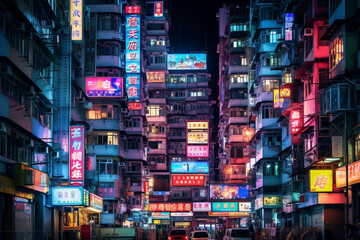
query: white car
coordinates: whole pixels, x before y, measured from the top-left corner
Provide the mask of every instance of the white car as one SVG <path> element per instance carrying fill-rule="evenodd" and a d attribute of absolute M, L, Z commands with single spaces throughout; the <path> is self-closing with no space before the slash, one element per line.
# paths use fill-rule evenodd
<path fill-rule="evenodd" d="M 191 232 L 190 236 L 190 240 L 210 240 L 210 236 L 208 232 L 205 230 L 196 230 L 192 232 Z"/>
<path fill-rule="evenodd" d="M 226 233 L 223 239 L 224 240 L 251 240 L 251 233 L 249 229 L 245 228 L 230 228 L 228 229 L 227 229 Z"/>

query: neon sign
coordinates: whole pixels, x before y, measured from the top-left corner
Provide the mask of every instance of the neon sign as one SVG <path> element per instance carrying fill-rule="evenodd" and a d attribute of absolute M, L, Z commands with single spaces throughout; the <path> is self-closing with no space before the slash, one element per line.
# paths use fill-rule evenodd
<path fill-rule="evenodd" d="M 190 158 L 205 158 L 209 157 L 209 121 L 187 121 L 187 130 L 186 128 L 187 136 L 187 157 Z"/>
<path fill-rule="evenodd" d="M 192 203 L 149 203 L 148 211 L 153 212 L 187 212 L 192 211 Z"/>
<path fill-rule="evenodd" d="M 83 16 L 83 1 L 81 0 L 71 0 L 70 3 L 70 23 L 72 27 L 72 35 L 71 39 L 75 41 L 82 41 L 83 39 L 83 30 L 82 26 Z"/>
<path fill-rule="evenodd" d="M 126 88 L 128 99 L 139 100 L 140 98 L 140 74 L 128 74 L 126 78 Z"/>
<path fill-rule="evenodd" d="M 301 111 L 299 110 L 292 110 L 290 113 L 290 134 L 296 134 L 301 128 L 303 124 L 303 120 Z"/>
<path fill-rule="evenodd" d="M 82 126 L 71 126 L 70 129 L 70 155 L 69 153 L 70 160 L 69 164 L 70 180 L 70 185 L 83 185 L 84 173 L 84 127 Z"/>
<path fill-rule="evenodd" d="M 172 186 L 204 186 L 205 184 L 205 175 L 187 174 L 173 174 L 172 177 Z"/>
<path fill-rule="evenodd" d="M 154 6 L 155 10 L 154 13 L 154 17 L 162 17 L 163 15 L 163 2 L 157 1 L 155 3 L 154 1 Z"/>
<path fill-rule="evenodd" d="M 123 78 L 119 78 L 99 77 L 87 77 L 86 80 L 86 95 L 90 97 L 122 97 L 123 95 L 123 90 L 122 92 L 123 84 Z"/>
<path fill-rule="evenodd" d="M 310 192 L 332 192 L 333 190 L 333 171 L 331 170 L 310 170 Z"/>

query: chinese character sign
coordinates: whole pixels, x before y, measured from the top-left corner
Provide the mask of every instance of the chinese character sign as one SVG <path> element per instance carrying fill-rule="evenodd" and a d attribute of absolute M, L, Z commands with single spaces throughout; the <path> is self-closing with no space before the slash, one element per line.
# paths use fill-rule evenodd
<path fill-rule="evenodd" d="M 288 41 L 292 41 L 292 30 L 294 19 L 294 13 L 285 13 L 285 40 Z"/>
<path fill-rule="evenodd" d="M 172 186 L 204 186 L 205 184 L 205 175 L 181 174 L 172 174 Z"/>
<path fill-rule="evenodd" d="M 131 110 L 141 110 L 142 108 L 141 103 L 139 102 L 129 102 L 128 105 L 128 109 Z"/>
<path fill-rule="evenodd" d="M 81 0 L 70 0 L 70 23 L 72 27 L 72 40 L 79 41 L 81 41 L 83 38 L 82 17 L 83 19 L 83 1 Z"/>
<path fill-rule="evenodd" d="M 281 88 L 280 91 L 280 98 L 290 98 L 291 94 L 291 89 L 289 88 Z"/>
<path fill-rule="evenodd" d="M 187 148 L 187 157 L 190 158 L 208 158 L 209 156 L 209 147 L 207 146 L 194 146 L 188 145 Z"/>
<path fill-rule="evenodd" d="M 238 202 L 212 202 L 212 211 L 215 212 L 235 212 L 239 211 L 239 207 Z"/>
<path fill-rule="evenodd" d="M 69 165 L 70 181 L 70 185 L 83 185 L 84 173 L 84 127 L 82 126 L 71 126 L 70 129 L 70 155 L 69 153 L 70 160 Z"/>
<path fill-rule="evenodd" d="M 211 211 L 211 202 L 193 202 L 193 211 L 196 212 L 207 212 Z"/>
<path fill-rule="evenodd" d="M 162 17 L 163 15 L 163 2 L 161 1 L 158 1 L 154 2 L 154 9 L 155 9 L 154 13 L 154 17 Z"/>
<path fill-rule="evenodd" d="M 147 81 L 150 82 L 165 82 L 165 71 L 147 71 L 146 73 Z"/>
<path fill-rule="evenodd" d="M 251 202 L 239 202 L 239 211 L 241 211 L 250 212 L 251 210 Z"/>
<path fill-rule="evenodd" d="M 333 171 L 331 170 L 310 170 L 310 191 L 313 192 L 332 192 L 333 190 Z"/>
<path fill-rule="evenodd" d="M 300 110 L 292 110 L 290 113 L 290 134 L 296 134 L 301 128 L 303 124 L 303 120 L 302 113 Z"/>
<path fill-rule="evenodd" d="M 209 157 L 209 123 L 208 121 L 187 121 L 187 130 L 186 128 L 187 134 L 187 157 L 190 158 L 205 158 Z"/>
<path fill-rule="evenodd" d="M 149 203 L 148 211 L 153 212 L 188 212 L 192 211 L 192 203 Z"/>
<path fill-rule="evenodd" d="M 128 99 L 139 100 L 140 98 L 140 74 L 128 74 L 126 78 L 126 88 Z"/>
<path fill-rule="evenodd" d="M 284 99 L 280 97 L 280 93 L 279 89 L 273 89 L 273 107 L 276 108 L 282 108 L 283 106 Z"/>
<path fill-rule="evenodd" d="M 98 77 L 87 77 L 86 80 L 86 95 L 90 97 L 122 97 L 123 95 L 123 78 Z"/>
<path fill-rule="evenodd" d="M 125 9 L 125 13 L 128 14 L 140 14 L 141 12 L 141 7 L 139 6 L 126 6 Z"/>
<path fill-rule="evenodd" d="M 52 190 L 52 204 L 55 206 L 60 206 L 83 205 L 83 199 L 84 189 L 81 187 L 54 187 Z"/>
<path fill-rule="evenodd" d="M 356 184 L 360 182 L 360 160 L 349 165 L 348 166 L 348 184 L 351 185 Z M 346 185 L 346 168 L 344 165 L 343 167 L 336 169 L 336 187 L 338 188 L 347 186 Z"/>
<path fill-rule="evenodd" d="M 149 195 L 149 181 L 144 181 L 144 191 L 145 195 Z"/>
<path fill-rule="evenodd" d="M 126 38 L 125 44 L 126 56 L 126 73 L 140 73 L 140 51 L 141 45 L 140 47 L 141 42 L 140 25 L 140 15 L 126 15 L 126 32 L 125 30 Z"/>

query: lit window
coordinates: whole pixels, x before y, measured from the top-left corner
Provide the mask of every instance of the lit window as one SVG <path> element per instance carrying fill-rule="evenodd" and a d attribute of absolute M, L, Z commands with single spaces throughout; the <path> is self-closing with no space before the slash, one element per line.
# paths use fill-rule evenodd
<path fill-rule="evenodd" d="M 262 79 L 262 91 L 265 92 L 269 92 L 273 90 L 275 88 L 279 88 L 279 80 L 268 79 L 264 79 L 263 81 Z"/>
<path fill-rule="evenodd" d="M 292 82 L 292 80 L 291 73 L 285 73 L 284 78 L 284 83 L 287 84 Z"/>
<path fill-rule="evenodd" d="M 330 51 L 330 64 L 331 69 L 335 67 L 343 58 L 343 38 L 341 34 L 340 36 L 335 39 L 331 44 Z"/>

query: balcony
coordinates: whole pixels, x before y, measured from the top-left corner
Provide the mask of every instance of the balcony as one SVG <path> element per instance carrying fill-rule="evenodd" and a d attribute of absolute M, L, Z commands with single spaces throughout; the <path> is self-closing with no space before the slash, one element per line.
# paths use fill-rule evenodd
<path fill-rule="evenodd" d="M 150 132 L 148 138 L 151 139 L 164 139 L 168 136 L 167 135 L 166 133 L 157 132 L 159 133 L 154 133 Z"/>
<path fill-rule="evenodd" d="M 164 63 L 152 63 L 150 62 L 148 66 L 148 70 L 164 70 L 166 69 L 166 65 L 165 61 Z"/>
<path fill-rule="evenodd" d="M 168 135 L 168 140 L 184 140 L 185 142 L 186 139 L 186 135 L 180 136 L 174 136 Z"/>
<path fill-rule="evenodd" d="M 128 150 L 124 150 L 124 158 L 126 158 L 128 160 L 146 160 L 145 158 L 145 154 L 143 150 L 137 149 L 126 149 Z"/>
<path fill-rule="evenodd" d="M 262 128 L 273 129 L 278 129 L 279 127 L 278 128 L 278 124 L 277 122 L 278 118 L 265 118 L 267 119 L 263 119 L 260 121 L 256 121 L 256 132 L 260 130 L 262 130 Z M 256 118 L 259 119 L 261 118 Z"/>
<path fill-rule="evenodd" d="M 176 154 L 185 155 L 186 154 L 186 150 L 184 149 L 168 149 L 168 154 Z"/>
<path fill-rule="evenodd" d="M 93 13 L 121 13 L 121 5 L 115 4 L 98 4 L 94 5 L 85 5 L 90 8 L 90 12 Z"/>
<path fill-rule="evenodd" d="M 186 123 L 184 122 L 180 122 L 182 123 L 169 123 L 169 128 L 186 128 Z"/>
<path fill-rule="evenodd" d="M 165 97 L 161 98 L 160 97 L 157 97 L 153 98 L 149 98 L 149 102 L 151 106 L 151 104 L 158 105 L 165 105 L 166 103 L 166 99 Z"/>
<path fill-rule="evenodd" d="M 184 83 L 171 83 L 167 82 L 166 84 L 166 88 L 171 89 L 184 89 L 188 86 L 187 85 L 184 81 Z"/>
<path fill-rule="evenodd" d="M 168 120 L 166 120 L 166 116 L 146 116 L 148 122 L 159 123 L 164 123 Z"/>
<path fill-rule="evenodd" d="M 282 21 L 280 20 L 281 21 L 275 20 L 261 20 L 258 27 L 260 29 L 268 29 L 281 28 L 282 26 Z"/>
<path fill-rule="evenodd" d="M 121 130 L 120 124 L 120 120 L 118 119 L 87 119 L 87 121 L 93 129 L 98 130 Z"/>
<path fill-rule="evenodd" d="M 33 129 L 32 133 L 37 137 L 41 139 L 51 139 L 52 137 L 52 130 L 48 128 L 49 127 L 43 125 L 35 118 L 33 118 L 32 125 Z M 24 119 L 23 117 L 22 119 Z"/>
<path fill-rule="evenodd" d="M 159 90 L 160 89 L 166 89 L 166 83 L 164 82 L 150 82 L 146 83 L 148 84 L 148 89 L 150 90 L 155 89 Z"/>
<path fill-rule="evenodd" d="M 146 51 L 149 52 L 165 52 L 169 49 L 165 46 L 148 46 L 150 45 L 146 46 Z"/>
<path fill-rule="evenodd" d="M 145 129 L 141 127 L 124 127 L 124 131 L 129 135 L 145 135 Z"/>
<path fill-rule="evenodd" d="M 149 153 L 148 151 L 148 154 L 155 154 L 162 155 L 166 155 L 167 151 L 166 147 L 162 149 L 151 149 Z"/>
<path fill-rule="evenodd" d="M 229 38 L 242 38 L 248 36 L 248 34 L 251 32 L 247 31 L 233 31 L 229 33 Z"/>
<path fill-rule="evenodd" d="M 141 183 L 140 182 L 140 186 L 130 186 L 129 189 L 130 192 L 143 192 L 143 188 Z"/>
<path fill-rule="evenodd" d="M 248 123 L 248 119 L 250 118 L 246 117 L 230 117 L 228 121 L 228 124 L 246 124 Z"/>
<path fill-rule="evenodd" d="M 209 99 L 209 96 L 197 96 L 195 97 L 191 96 L 187 96 L 186 99 L 186 101 L 205 101 Z"/>
<path fill-rule="evenodd" d="M 258 93 L 257 98 L 257 103 L 264 102 L 272 102 L 273 100 L 273 93 L 272 91 L 268 92 L 265 92 L 261 91 L 261 90 L 260 88 L 260 93 Z"/>
<path fill-rule="evenodd" d="M 241 164 L 248 163 L 250 162 L 249 155 L 248 157 L 238 158 L 230 158 L 230 164 Z"/>
<path fill-rule="evenodd" d="M 320 95 L 321 101 L 321 110 L 322 114 L 335 113 L 339 111 L 343 111 L 355 109 L 358 105 L 357 100 L 360 96 L 357 96 L 357 92 L 355 87 L 348 83 L 340 83 L 338 84 L 334 84 L 328 87 L 322 91 Z"/>
<path fill-rule="evenodd" d="M 248 99 L 230 99 L 229 104 L 229 108 L 234 107 L 238 107 L 247 106 L 248 104 Z"/>
<path fill-rule="evenodd" d="M 118 31 L 114 30 L 97 30 L 97 40 L 112 40 L 116 39 L 118 40 L 122 39 L 122 33 Z"/>
<path fill-rule="evenodd" d="M 230 83 L 229 85 L 229 89 L 237 89 L 246 88 L 247 90 L 248 86 L 248 83 L 246 82 L 244 83 Z"/>
<path fill-rule="evenodd" d="M 101 155 L 106 156 L 119 156 L 120 154 L 120 147 L 117 145 L 87 145 L 87 153 L 90 154 L 96 154 L 97 156 Z"/>
<path fill-rule="evenodd" d="M 229 143 L 238 142 L 244 142 L 244 138 L 243 135 L 230 135 L 229 139 Z"/>
<path fill-rule="evenodd" d="M 230 54 L 244 54 L 246 53 L 245 48 L 246 47 L 233 47 L 231 48 L 230 49 Z"/>
<path fill-rule="evenodd" d="M 99 174 L 99 178 L 98 181 L 101 182 L 114 182 L 114 181 L 119 179 L 119 175 L 115 174 Z"/>
<path fill-rule="evenodd" d="M 197 83 L 192 82 L 188 82 L 187 84 L 187 88 L 206 88 L 208 87 L 208 83 L 207 81 L 205 82 L 195 82 Z"/>
<path fill-rule="evenodd" d="M 98 55 L 97 57 L 96 66 L 99 67 L 122 67 L 121 62 L 121 58 L 119 56 L 105 55 Z"/>
<path fill-rule="evenodd" d="M 280 144 L 273 146 L 269 147 L 265 146 L 260 148 L 261 149 L 256 152 L 256 162 L 260 161 L 261 159 L 268 158 L 277 158 L 277 156 L 281 150 L 281 144 Z"/>
<path fill-rule="evenodd" d="M 230 65 L 229 67 L 228 74 L 244 73 L 246 73 L 247 75 L 249 68 L 249 66 L 245 65 L 246 66 L 242 65 L 241 66 L 239 65 Z"/>
<path fill-rule="evenodd" d="M 170 91 L 167 97 L 168 100 L 175 101 L 185 101 L 186 99 L 185 95 L 183 96 L 171 96 L 170 93 Z"/>
<path fill-rule="evenodd" d="M 280 175 L 276 176 L 274 175 L 272 176 L 263 176 L 259 178 L 256 179 L 256 189 L 263 187 L 273 187 L 280 186 L 282 184 Z"/>

